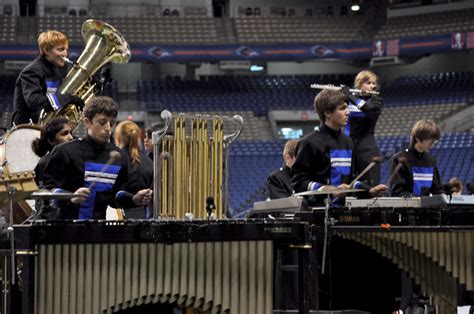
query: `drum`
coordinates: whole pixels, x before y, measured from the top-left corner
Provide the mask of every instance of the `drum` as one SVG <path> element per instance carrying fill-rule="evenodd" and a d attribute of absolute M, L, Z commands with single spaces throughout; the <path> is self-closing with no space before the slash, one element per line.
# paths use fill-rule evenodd
<path fill-rule="evenodd" d="M 32 149 L 32 143 L 36 138 L 40 138 L 41 130 L 40 126 L 26 124 L 22 124 L 8 131 L 2 138 L 0 142 L 0 165 L 6 164 L 9 173 L 28 172 L 32 172 L 36 166 L 40 158 L 40 157 L 35 154 Z"/>

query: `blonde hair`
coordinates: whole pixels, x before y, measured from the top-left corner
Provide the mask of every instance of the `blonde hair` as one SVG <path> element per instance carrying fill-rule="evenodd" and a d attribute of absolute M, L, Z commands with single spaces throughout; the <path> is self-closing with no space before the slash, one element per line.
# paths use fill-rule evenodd
<path fill-rule="evenodd" d="M 41 33 L 38 38 L 38 43 L 39 51 L 41 55 L 45 55 L 45 52 L 52 49 L 53 47 L 60 46 L 62 45 L 67 47 L 68 45 L 68 40 L 65 34 L 57 31 L 47 31 Z"/>
<path fill-rule="evenodd" d="M 131 121 L 121 121 L 116 127 L 114 137 L 116 145 L 122 148 L 128 146 L 131 158 L 132 165 L 138 164 L 140 163 L 139 154 L 139 129 L 138 125 Z"/>
<path fill-rule="evenodd" d="M 354 88 L 358 89 L 362 89 L 361 88 L 363 84 L 371 79 L 373 79 L 377 87 L 378 83 L 378 78 L 376 74 L 371 71 L 367 70 L 363 70 L 357 74 L 354 80 Z"/>
<path fill-rule="evenodd" d="M 298 143 L 298 141 L 296 140 L 291 140 L 287 141 L 284 147 L 283 156 L 284 159 L 285 157 L 286 153 L 287 154 L 291 157 L 295 157 L 296 147 Z"/>

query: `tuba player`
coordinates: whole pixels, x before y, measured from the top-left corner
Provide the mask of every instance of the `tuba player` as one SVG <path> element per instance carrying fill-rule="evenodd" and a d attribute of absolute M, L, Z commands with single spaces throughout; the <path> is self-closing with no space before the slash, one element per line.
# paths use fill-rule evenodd
<path fill-rule="evenodd" d="M 68 104 L 74 104 L 82 108 L 84 104 L 80 98 L 71 94 L 57 95 L 56 91 L 67 74 L 70 68 L 65 62 L 63 58 L 68 56 L 68 40 L 64 33 L 52 30 L 41 33 L 38 38 L 39 56 L 22 70 L 15 83 L 14 100 L 14 115 L 12 120 L 16 125 L 29 122 L 38 123 L 38 121 L 41 110 L 50 111 L 57 110 L 62 106 Z"/>

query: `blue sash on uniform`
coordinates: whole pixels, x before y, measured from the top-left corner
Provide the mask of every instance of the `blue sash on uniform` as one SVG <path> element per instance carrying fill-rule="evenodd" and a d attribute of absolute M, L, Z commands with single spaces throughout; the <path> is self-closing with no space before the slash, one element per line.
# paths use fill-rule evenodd
<path fill-rule="evenodd" d="M 344 129 L 344 133 L 346 136 L 350 136 L 350 130 L 352 119 L 358 117 L 364 117 L 365 115 L 365 113 L 361 111 L 358 107 L 352 104 L 349 104 L 348 107 L 349 113 L 349 117 L 348 122 Z"/>
<path fill-rule="evenodd" d="M 419 196 L 423 194 L 422 193 L 423 189 L 430 189 L 432 185 L 434 171 L 433 173 L 433 167 L 414 167 L 412 168 L 413 174 L 413 193 L 411 193 L 415 196 Z"/>
<path fill-rule="evenodd" d="M 61 106 L 57 97 L 56 94 L 57 89 L 59 88 L 60 82 L 59 80 L 46 80 L 47 87 L 47 91 L 46 95 L 51 105 L 54 109 L 55 110 L 59 109 Z"/>
<path fill-rule="evenodd" d="M 336 186 L 340 185 L 342 182 L 342 175 L 349 176 L 351 172 L 352 150 L 330 150 L 331 172 L 331 185 Z"/>
<path fill-rule="evenodd" d="M 93 182 L 95 182 L 90 195 L 87 200 L 80 205 L 79 212 L 79 219 L 91 219 L 93 216 L 93 211 L 97 192 L 111 191 L 113 186 L 115 183 L 119 172 L 122 166 L 114 165 L 109 165 L 97 163 L 89 162 L 85 162 L 85 186 L 90 187 Z"/>

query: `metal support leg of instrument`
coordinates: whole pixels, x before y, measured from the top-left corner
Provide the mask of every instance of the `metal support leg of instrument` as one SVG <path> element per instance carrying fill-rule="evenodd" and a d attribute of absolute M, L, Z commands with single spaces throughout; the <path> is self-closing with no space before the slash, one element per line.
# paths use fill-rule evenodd
<path fill-rule="evenodd" d="M 4 207 L 3 213 L 5 219 L 7 218 L 2 227 L 2 231 L 8 238 L 9 246 L 8 244 L 8 249 L 2 250 L 2 280 L 3 278 L 2 287 L 2 313 L 11 313 L 14 308 L 12 304 L 12 287 L 15 283 L 16 268 L 15 261 L 15 244 L 13 224 L 13 201 L 16 188 L 6 183 L 8 199 L 7 211 Z"/>
<path fill-rule="evenodd" d="M 311 291 L 312 291 L 310 282 L 311 278 L 311 268 L 309 262 L 310 260 L 309 255 L 312 250 L 307 250 L 300 249 L 298 252 L 298 293 L 299 291 L 298 300 L 298 314 L 308 314 L 310 309 L 310 301 Z"/>
<path fill-rule="evenodd" d="M 299 246 L 293 248 L 286 254 L 281 250 L 277 250 L 276 254 L 274 290 L 275 296 L 274 309 L 274 313 L 295 313 L 296 311 L 300 314 L 308 314 L 311 310 L 315 310 L 319 308 L 318 290 L 318 268 L 315 253 L 311 246 Z M 283 275 L 284 272 L 289 273 L 294 273 L 294 281 L 292 287 L 291 283 L 285 282 L 284 278 L 292 277 Z M 294 290 L 286 293 L 281 289 L 284 287 Z M 293 292 L 296 293 L 295 299 L 289 295 Z M 286 255 L 286 261 L 282 256 Z M 288 253 L 293 251 L 294 255 Z"/>

